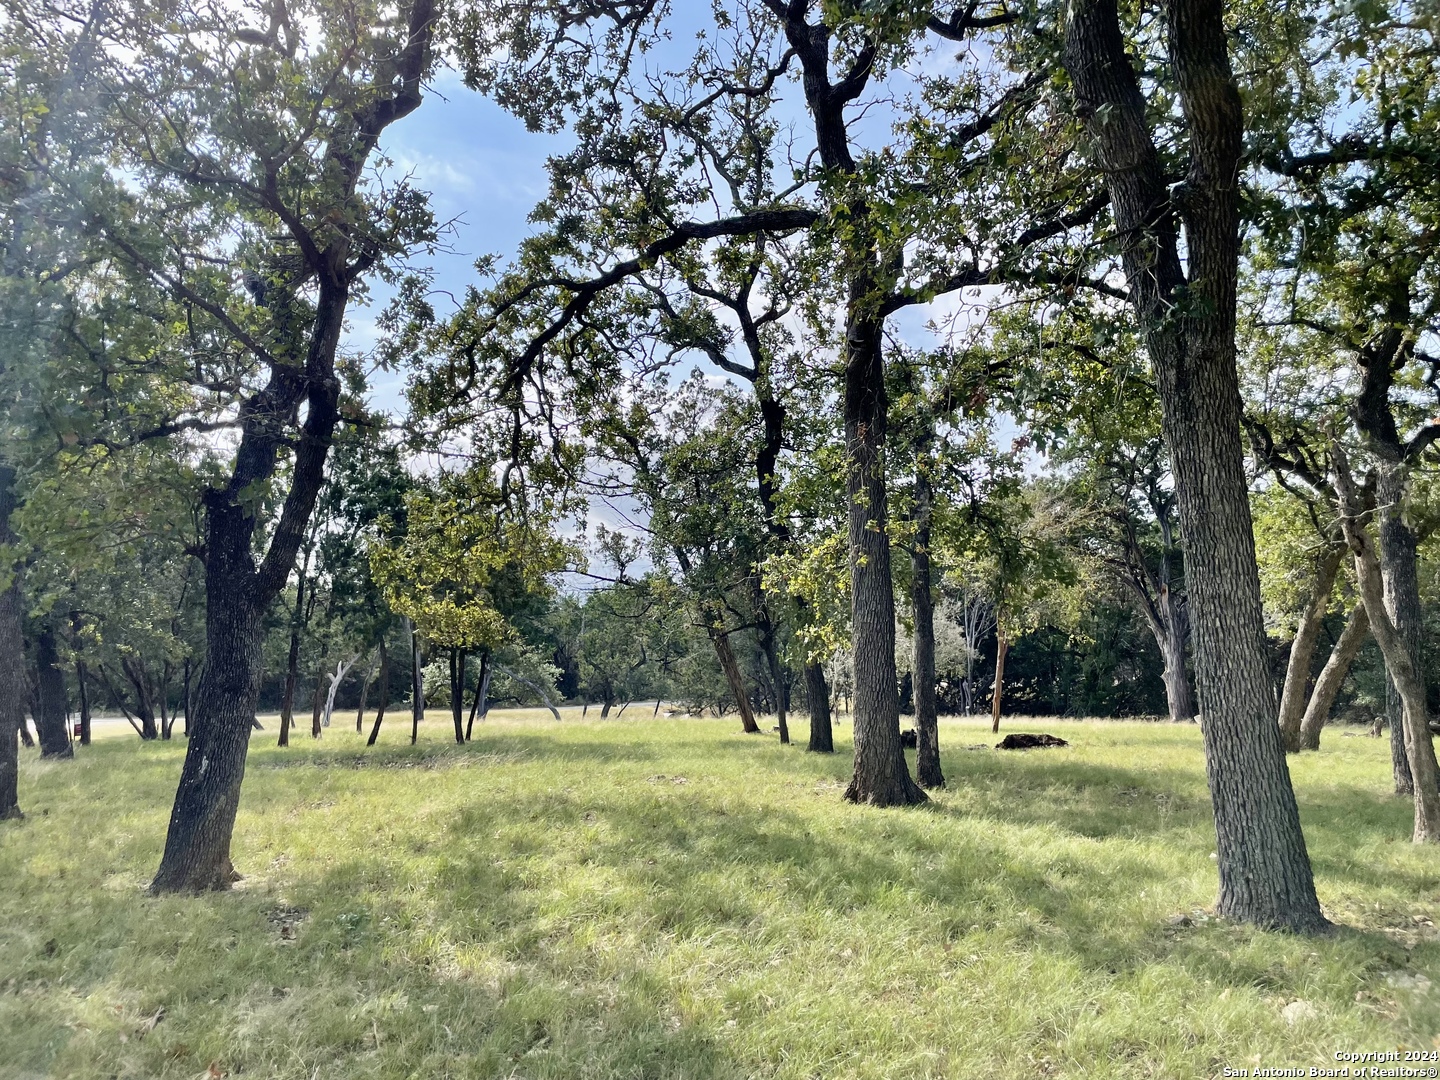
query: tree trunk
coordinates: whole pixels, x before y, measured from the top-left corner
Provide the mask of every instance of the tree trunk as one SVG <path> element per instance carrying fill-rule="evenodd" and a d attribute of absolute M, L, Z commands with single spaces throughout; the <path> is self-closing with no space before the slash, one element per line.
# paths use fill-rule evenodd
<path fill-rule="evenodd" d="M 775 706 L 781 744 L 789 744 L 791 740 L 788 728 L 786 690 L 783 666 L 779 653 L 777 629 L 768 609 L 767 600 L 757 583 L 756 590 L 757 609 L 760 613 L 759 624 L 759 636 L 774 690 Z"/>
<path fill-rule="evenodd" d="M 203 662 L 199 670 L 192 667 L 189 674 L 189 679 L 193 679 L 197 685 L 195 691 L 191 692 L 187 690 L 184 734 L 187 740 L 191 733 L 191 725 L 196 706 L 195 694 L 198 694 L 198 680 L 197 676 L 203 672 Z M 191 685 L 187 679 L 187 688 Z"/>
<path fill-rule="evenodd" d="M 91 723 L 92 721 L 88 695 L 87 674 L 84 662 L 77 657 L 76 662 L 76 673 L 80 712 L 80 742 L 82 746 L 90 746 L 92 733 Z M 188 688 L 188 673 L 187 675 L 187 690 Z"/>
<path fill-rule="evenodd" d="M 282 698 L 278 745 L 286 748 L 289 744 L 289 734 L 293 724 L 294 703 L 298 684 L 298 664 L 299 658 L 302 614 L 306 580 L 302 572 L 297 585 L 296 604 L 293 613 L 287 658 L 286 675 Z"/>
<path fill-rule="evenodd" d="M 1378 553 L 1385 606 L 1412 667 L 1420 674 L 1423 688 L 1425 667 L 1423 661 L 1424 629 L 1418 574 L 1418 538 L 1403 519 L 1409 486 L 1408 467 L 1381 459 L 1376 494 L 1378 510 Z M 1387 683 L 1387 710 L 1391 733 L 1392 769 L 1397 794 L 1411 795 L 1415 793 L 1408 728 L 1404 718 L 1403 694 L 1386 655 Z"/>
<path fill-rule="evenodd" d="M 326 667 L 327 660 L 323 663 L 316 677 L 314 693 L 312 699 L 312 721 L 311 730 L 312 738 L 318 739 L 322 733 L 322 726 L 321 722 L 325 689 L 328 673 Z"/>
<path fill-rule="evenodd" d="M 1280 704 L 1279 723 L 1287 751 L 1294 752 L 1302 748 L 1301 730 L 1315 649 L 1340 565 L 1341 549 L 1333 546 L 1327 548 L 1318 559 L 1311 597 L 1299 621 L 1290 651 Z"/>
<path fill-rule="evenodd" d="M 612 699 L 607 697 L 604 701 L 600 718 L 603 721 L 608 719 L 613 703 Z"/>
<path fill-rule="evenodd" d="M 1164 663 L 1163 678 L 1171 721 L 1177 723 L 1188 723 L 1194 720 L 1197 712 L 1192 685 L 1186 667 L 1186 652 L 1183 638 L 1178 641 L 1174 634 L 1164 633 L 1158 639 Z"/>
<path fill-rule="evenodd" d="M 418 739 L 418 727 L 424 716 L 423 663 L 421 642 L 415 631 L 413 621 L 407 618 L 406 625 L 410 640 L 412 687 L 412 729 L 411 744 L 415 745 Z"/>
<path fill-rule="evenodd" d="M 259 688 L 264 619 L 250 601 L 250 577 L 226 573 L 243 552 L 223 549 L 212 542 L 207 567 L 206 659 L 198 687 L 196 712 L 167 835 L 165 852 L 151 892 L 200 892 L 228 888 L 237 877 L 230 859 L 230 846 Z M 243 558 L 249 560 L 249 532 L 244 536 Z M 208 530 L 213 538 L 222 530 L 218 521 Z"/>
<path fill-rule="evenodd" d="M 456 744 L 463 744 L 465 740 L 463 702 L 463 679 L 464 650 L 451 648 L 449 658 L 451 697 L 451 708 Z"/>
<path fill-rule="evenodd" d="M 1421 671 L 1413 661 L 1409 642 L 1387 609 L 1380 559 L 1365 526 L 1343 451 L 1332 443 L 1332 456 L 1337 460 L 1343 529 L 1354 559 L 1357 578 L 1375 638 L 1402 699 L 1405 744 L 1414 790 L 1414 824 L 1412 838 L 1415 843 L 1440 843 L 1440 774 L 1429 730 L 1425 686 Z M 1388 463 L 1381 466 L 1382 478 L 1378 496 L 1383 502 L 1387 494 L 1397 494 L 1385 481 Z"/>
<path fill-rule="evenodd" d="M 927 801 L 926 793 L 911 779 L 900 738 L 895 651 L 895 609 L 887 515 L 887 495 L 882 461 L 887 419 L 881 320 L 871 315 L 873 283 L 868 273 L 853 273 L 848 297 L 843 403 L 847 448 L 846 482 L 849 556 L 852 579 L 852 634 L 855 676 L 852 720 L 855 749 L 853 777 L 843 796 L 849 801 L 884 806 L 911 805 Z"/>
<path fill-rule="evenodd" d="M 322 275 L 304 369 L 277 365 L 266 387 L 241 407 L 242 432 L 231 477 L 225 486 L 207 488 L 202 496 L 205 512 L 206 651 L 196 713 L 167 834 L 165 849 L 151 892 L 196 892 L 228 888 L 236 876 L 230 858 L 230 845 L 260 686 L 264 616 L 288 580 L 323 482 L 324 466 L 338 418 L 339 384 L 332 373 L 348 296 L 348 285 Z M 288 490 L 263 560 L 257 568 L 252 548 L 259 520 L 252 492 L 277 471 L 283 440 L 276 434 L 273 411 L 289 400 L 306 402 L 306 416 L 293 452 Z"/>
<path fill-rule="evenodd" d="M 17 819 L 23 816 L 18 803 L 18 758 L 17 735 L 24 730 L 24 702 L 26 698 L 23 628 L 23 601 L 20 590 L 20 567 L 11 563 L 0 568 L 9 576 L 9 583 L 0 593 L 0 820 Z M 14 544 L 17 538 L 11 527 L 11 518 L 17 504 L 15 489 L 15 470 L 0 462 L 0 551 Z"/>
<path fill-rule="evenodd" d="M 746 688 L 726 632 L 710 622 L 713 613 L 705 612 L 707 630 L 740 715 L 743 732 L 748 733 L 759 733 L 760 729 L 754 718 Z M 607 718 L 610 704 L 607 699 L 602 719 Z"/>
<path fill-rule="evenodd" d="M 486 649 L 482 651 L 481 662 L 481 668 L 477 681 L 476 689 L 465 731 L 465 741 L 469 741 L 472 737 L 474 724 L 477 714 L 481 715 L 482 719 L 489 682 L 491 677 L 490 650 Z"/>
<path fill-rule="evenodd" d="M 1194 721 L 1197 711 L 1194 691 L 1186 664 L 1189 629 L 1188 616 L 1170 582 L 1166 579 L 1160 586 L 1157 607 L 1161 622 L 1157 638 L 1165 665 L 1163 676 L 1171 722 L 1189 723 Z"/>
<path fill-rule="evenodd" d="M 155 721 L 154 707 L 147 674 L 143 661 L 122 657 L 121 666 L 136 692 L 136 713 L 140 722 L 139 732 L 143 740 L 153 740 L 158 738 L 158 731 Z"/>
<path fill-rule="evenodd" d="M 822 664 L 807 661 L 804 668 L 808 708 L 810 719 L 810 731 L 807 751 L 820 753 L 834 753 L 833 730 L 828 689 Z"/>
<path fill-rule="evenodd" d="M 390 684 L 390 665 L 386 637 L 382 634 L 379 645 L 380 651 L 380 662 L 379 687 L 380 699 L 375 720 L 367 741 L 367 746 L 375 746 L 388 703 Z"/>
<path fill-rule="evenodd" d="M 1363 602 L 1357 602 L 1340 637 L 1316 681 L 1300 725 L 1299 746 L 1300 750 L 1319 750 L 1321 730 L 1328 718 L 1343 681 L 1369 633 L 1369 619 Z"/>
<path fill-rule="evenodd" d="M 1000 722 L 1003 691 L 1004 670 L 1008 653 L 1009 641 L 1002 629 L 997 634 L 997 652 L 995 676 L 992 688 L 992 701 L 991 705 L 992 721 L 992 733 L 998 733 Z"/>
<path fill-rule="evenodd" d="M 38 679 L 37 710 L 35 716 L 42 758 L 73 758 L 73 749 L 66 719 L 66 692 L 63 671 L 59 666 L 58 652 L 54 630 L 47 624 L 41 630 L 36 640 L 36 655 Z"/>
<path fill-rule="evenodd" d="M 362 734 L 369 689 L 374 676 L 376 657 L 372 654 L 369 660 L 365 674 L 361 684 L 357 713 L 356 728 L 357 734 Z"/>
<path fill-rule="evenodd" d="M 161 738 L 168 741 L 171 737 L 171 731 L 173 724 L 173 717 L 169 710 L 169 700 L 168 695 L 171 677 L 173 673 L 173 665 L 167 660 L 163 662 L 161 679 L 158 690 L 157 697 L 159 708 L 159 714 Z"/>
<path fill-rule="evenodd" d="M 939 755 L 934 640 L 934 625 L 930 547 L 931 541 L 931 484 L 924 461 L 917 460 L 914 517 L 916 529 L 911 548 L 911 601 L 913 621 L 913 686 L 917 740 L 916 780 L 923 788 L 938 788 L 945 784 Z"/>
<path fill-rule="evenodd" d="M 1319 933 L 1330 926 L 1320 910 L 1284 752 L 1267 655 L 1243 452 L 1235 341 L 1239 206 L 1238 166 L 1243 137 L 1242 105 L 1230 68 L 1220 0 L 1167 0 L 1169 56 L 1189 134 L 1189 172 L 1176 200 L 1148 127 L 1147 107 L 1121 33 L 1115 0 L 1073 0 L 1065 33 L 1064 62 L 1074 86 L 1077 114 L 1083 117 L 1108 189 L 1130 295 L 1155 370 L 1162 406 L 1162 429 L 1173 463 L 1186 555 L 1187 590 L 1193 614 L 1196 677 L 1202 709 L 1207 773 L 1216 822 L 1220 915 L 1267 927 Z M 1183 218 L 1189 279 L 1180 259 L 1177 209 Z"/>

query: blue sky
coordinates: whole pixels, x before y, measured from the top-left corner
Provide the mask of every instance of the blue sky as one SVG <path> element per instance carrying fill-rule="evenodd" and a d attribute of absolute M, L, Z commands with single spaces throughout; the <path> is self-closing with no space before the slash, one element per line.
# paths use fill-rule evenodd
<path fill-rule="evenodd" d="M 416 185 L 429 192 L 437 221 L 454 221 L 446 242 L 451 250 L 417 260 L 434 268 L 436 290 L 459 297 L 477 278 L 473 264 L 481 255 L 498 254 L 507 262 L 529 231 L 528 214 L 547 188 L 544 163 L 549 154 L 566 146 L 566 138 L 527 132 L 522 123 L 483 96 L 467 89 L 454 71 L 443 71 L 420 108 L 390 129 L 382 147 L 399 172 L 412 172 Z M 362 350 L 375 342 L 373 321 L 383 306 L 385 296 L 380 290 L 369 307 L 351 313 L 349 343 Z M 398 412 L 403 410 L 404 373 L 379 373 L 373 380 L 373 402 Z M 448 302 L 442 294 L 435 299 L 442 312 Z"/>

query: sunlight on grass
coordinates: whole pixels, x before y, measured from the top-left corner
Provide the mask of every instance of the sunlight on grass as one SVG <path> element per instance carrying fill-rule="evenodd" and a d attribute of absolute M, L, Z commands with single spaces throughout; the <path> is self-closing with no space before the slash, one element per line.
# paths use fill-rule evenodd
<path fill-rule="evenodd" d="M 408 715 L 395 714 L 374 750 L 339 721 L 319 742 L 274 749 L 272 724 L 253 744 L 233 856 L 246 880 L 226 896 L 150 899 L 142 891 L 157 863 L 184 744 L 104 738 L 70 764 L 42 764 L 27 750 L 21 778 L 26 821 L 0 830 L 0 1077 L 194 1077 L 207 1071 L 271 1078 L 430 1077 L 1209 1077 L 1229 1067 L 1333 1065 L 1335 1051 L 1440 1047 L 1440 856 L 1408 844 L 1410 805 L 1389 795 L 1385 742 L 1327 732 L 1327 749 L 1291 761 L 1323 905 L 1346 929 L 1321 941 L 1253 931 L 1206 918 L 1215 891 L 1213 843 L 1197 729 L 1164 725 L 1045 722 L 1039 727 L 1072 740 L 1069 750 L 994 752 L 987 722 L 942 722 L 947 787 L 926 809 L 881 811 L 842 804 L 849 742 L 832 758 L 737 734 L 732 720 L 651 720 L 648 711 L 605 723 L 557 723 L 542 712 L 494 715 L 466 748 L 450 743 L 448 719 L 433 712 L 410 748 Z"/>

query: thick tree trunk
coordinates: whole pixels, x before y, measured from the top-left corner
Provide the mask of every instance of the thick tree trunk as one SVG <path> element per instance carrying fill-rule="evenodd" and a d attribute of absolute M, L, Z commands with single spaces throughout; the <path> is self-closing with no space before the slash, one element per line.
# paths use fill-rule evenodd
<path fill-rule="evenodd" d="M 17 819 L 23 816 L 18 803 L 18 759 L 17 736 L 23 730 L 26 693 L 23 629 L 23 601 L 20 590 L 19 566 L 11 564 L 1 568 L 10 581 L 0 593 L 0 820 Z M 0 462 L 0 548 L 14 544 L 17 538 L 11 526 L 11 518 L 17 504 L 15 489 L 15 470 Z"/>
<path fill-rule="evenodd" d="M 992 724 L 992 733 L 998 733 L 1001 715 L 1004 675 L 1009 646 L 1009 640 L 1002 629 L 997 634 L 997 651 L 995 675 L 992 687 L 992 700 L 991 704 Z"/>
<path fill-rule="evenodd" d="M 1403 519 L 1409 485 L 1408 468 L 1402 464 L 1381 460 L 1376 495 L 1378 510 L 1378 554 L 1385 606 L 1412 667 L 1420 674 L 1423 688 L 1425 667 L 1423 661 L 1424 629 L 1418 570 L 1418 538 Z M 1391 733 L 1392 769 L 1397 794 L 1411 795 L 1415 793 L 1408 728 L 1404 719 L 1404 699 L 1387 654 L 1387 710 Z"/>
<path fill-rule="evenodd" d="M 206 650 L 195 718 L 169 824 L 164 854 L 150 891 L 155 893 L 204 891 L 227 888 L 236 877 L 230 858 L 230 845 L 260 686 L 264 616 L 290 576 L 323 480 L 324 466 L 338 418 L 339 384 L 332 373 L 348 296 L 347 286 L 323 275 L 304 370 L 285 365 L 273 367 L 268 385 L 241 408 L 242 434 L 229 484 L 204 491 L 205 520 Z M 256 485 L 274 475 L 284 441 L 269 410 L 304 400 L 307 414 L 294 450 L 288 491 L 263 561 L 257 568 L 252 549 L 258 523 L 252 495 Z"/>
<path fill-rule="evenodd" d="M 73 758 L 73 749 L 67 722 L 67 700 L 63 671 L 60 667 L 55 632 L 49 625 L 44 625 L 36 640 L 36 655 L 38 679 L 38 708 L 36 714 L 36 724 L 43 758 Z"/>
<path fill-rule="evenodd" d="M 1320 910 L 1285 756 L 1268 662 L 1240 431 L 1240 400 L 1235 359 L 1235 295 L 1239 247 L 1238 165 L 1243 135 L 1241 103 L 1230 68 L 1220 0 L 1167 0 L 1169 55 L 1189 132 L 1190 170 L 1176 201 L 1147 124 L 1147 105 L 1126 51 L 1115 0 L 1073 0 L 1065 33 L 1064 61 L 1108 188 L 1129 291 L 1159 383 L 1164 434 L 1173 464 L 1184 536 L 1208 779 L 1215 813 L 1219 878 L 1218 914 L 1267 927 L 1319 933 L 1330 926 Z M 1183 217 L 1189 278 L 1180 264 L 1177 208 Z"/>
<path fill-rule="evenodd" d="M 810 731 L 807 750 L 811 752 L 834 753 L 833 732 L 829 695 L 822 664 L 807 661 L 804 668 L 808 708 L 810 720 Z"/>
<path fill-rule="evenodd" d="M 707 630 L 740 715 L 743 732 L 748 733 L 759 733 L 760 729 L 755 720 L 743 678 L 726 633 L 710 621 L 714 613 L 706 612 Z M 607 717 L 610 704 L 608 700 L 602 719 Z"/>
<path fill-rule="evenodd" d="M 207 891 L 228 888 L 237 877 L 230 859 L 230 846 L 259 688 L 264 621 L 249 600 L 248 576 L 237 580 L 222 573 L 223 555 L 212 548 L 207 575 L 206 659 L 198 690 L 197 708 L 170 822 L 164 856 L 151 889 L 154 893 Z"/>
<path fill-rule="evenodd" d="M 1198 711 L 1193 687 L 1186 664 L 1189 629 L 1188 615 L 1171 583 L 1167 580 L 1161 583 L 1156 604 L 1161 623 L 1156 634 L 1165 666 L 1162 674 L 1171 721 L 1177 723 L 1192 723 Z"/>
<path fill-rule="evenodd" d="M 1338 573 L 1342 555 L 1340 547 L 1329 547 L 1318 557 L 1311 597 L 1299 621 L 1290 651 L 1280 704 L 1279 723 L 1287 751 L 1294 752 L 1302 748 L 1301 730 L 1315 649 Z"/>
<path fill-rule="evenodd" d="M 1339 640 L 1333 648 L 1327 661 L 1316 681 L 1300 725 L 1299 746 L 1300 750 L 1318 750 L 1322 728 L 1328 719 L 1335 700 L 1354 659 L 1359 652 L 1369 632 L 1369 619 L 1363 602 L 1358 602 L 1352 611 Z"/>
<path fill-rule="evenodd" d="M 1380 559 L 1366 529 L 1343 451 L 1332 443 L 1332 456 L 1337 460 L 1343 529 L 1354 558 L 1357 579 L 1369 616 L 1372 631 L 1403 702 L 1404 737 L 1413 785 L 1414 814 L 1413 841 L 1417 843 L 1440 843 L 1440 774 L 1429 730 L 1424 678 L 1411 656 L 1410 642 L 1396 625 L 1386 605 Z M 1382 483 L 1377 495 L 1384 501 L 1386 466 L 1382 465 Z"/>
<path fill-rule="evenodd" d="M 389 655 L 385 637 L 382 633 L 379 646 L 380 652 L 379 688 L 380 698 L 374 723 L 367 741 L 367 746 L 375 745 L 389 700 L 390 678 L 390 668 Z"/>
<path fill-rule="evenodd" d="M 852 723 L 855 751 L 853 776 L 844 794 L 846 800 L 880 806 L 912 805 L 926 801 L 928 796 L 911 778 L 900 739 L 895 649 L 895 613 L 883 454 L 888 406 L 885 389 L 881 320 L 870 315 L 873 283 L 866 273 L 852 275 L 847 316 L 843 405 L 847 447 L 846 480 L 849 555 L 852 580 L 852 635 L 855 677 Z"/>
<path fill-rule="evenodd" d="M 916 780 L 924 789 L 944 786 L 938 743 L 938 712 L 936 688 L 931 556 L 931 485 L 924 461 L 917 461 L 914 516 L 915 532 L 911 547 L 911 601 L 913 621 L 913 680 L 917 741 Z"/>
<path fill-rule="evenodd" d="M 1162 675 L 1166 693 L 1168 710 L 1172 723 L 1188 723 L 1194 720 L 1197 712 L 1193 690 L 1186 666 L 1186 651 L 1183 639 L 1177 640 L 1173 634 L 1165 633 L 1158 638 L 1164 664 Z"/>

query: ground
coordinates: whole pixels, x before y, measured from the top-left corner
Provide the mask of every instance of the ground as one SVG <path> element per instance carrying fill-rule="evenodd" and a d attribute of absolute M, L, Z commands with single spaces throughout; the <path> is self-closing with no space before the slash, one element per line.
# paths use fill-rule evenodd
<path fill-rule="evenodd" d="M 1007 730 L 1053 731 L 1072 747 L 1009 754 L 989 749 L 988 722 L 942 721 L 946 788 L 925 808 L 881 811 L 840 802 L 850 763 L 846 726 L 831 757 L 737 733 L 735 720 L 651 719 L 649 712 L 581 723 L 577 709 L 558 724 L 541 712 L 492 718 L 463 749 L 449 742 L 449 716 L 432 712 L 414 749 L 401 716 L 372 751 L 339 726 L 284 751 L 273 747 L 274 724 L 253 743 L 233 852 L 244 879 L 230 894 L 152 899 L 143 890 L 157 863 L 184 745 L 105 737 L 69 763 L 44 764 L 23 751 L 24 823 L 0 824 L 0 1077 L 490 1078 L 1207 1077 L 1238 1069 L 1336 1067 L 1336 1052 L 1440 1049 L 1440 853 L 1410 845 L 1410 804 L 1388 794 L 1387 742 L 1327 730 L 1324 750 L 1291 761 L 1323 905 L 1342 930 L 1319 940 L 1257 931 L 1208 919 L 1217 884 L 1198 730 L 1165 724 L 1008 722 Z"/>

